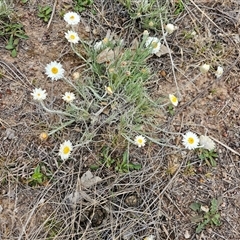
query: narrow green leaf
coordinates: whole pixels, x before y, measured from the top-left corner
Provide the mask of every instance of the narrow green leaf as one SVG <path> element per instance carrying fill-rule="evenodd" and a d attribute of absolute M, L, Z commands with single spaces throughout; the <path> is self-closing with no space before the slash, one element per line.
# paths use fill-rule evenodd
<path fill-rule="evenodd" d="M 45 11 L 49 9 L 49 6 L 46 6 L 42 8 L 41 11 Z"/>
<path fill-rule="evenodd" d="M 45 16 L 45 15 L 41 13 L 40 12 L 37 16 L 41 18 L 44 18 Z"/>
<path fill-rule="evenodd" d="M 13 57 L 16 57 L 17 56 L 17 52 L 16 48 L 14 48 L 11 53 L 12 58 Z"/>
<path fill-rule="evenodd" d="M 6 47 L 4 47 L 8 50 L 10 50 L 14 49 L 14 46 L 12 45 L 8 45 L 10 44 L 6 45 Z"/>
<path fill-rule="evenodd" d="M 141 164 L 137 164 L 129 163 L 129 168 L 132 170 L 139 170 L 143 167 L 142 166 Z"/>
<path fill-rule="evenodd" d="M 52 9 L 50 8 L 46 10 L 46 15 L 49 15 L 52 11 Z"/>
<path fill-rule="evenodd" d="M 19 41 L 19 38 L 16 38 L 13 43 L 13 45 L 16 45 L 14 46 L 18 45 Z"/>
<path fill-rule="evenodd" d="M 126 150 L 123 154 L 123 163 L 127 163 L 128 161 L 128 152 Z"/>
<path fill-rule="evenodd" d="M 211 205 L 210 210 L 211 214 L 213 214 L 217 212 L 218 207 L 218 203 L 217 199 L 213 198 L 211 201 Z"/>
<path fill-rule="evenodd" d="M 205 226 L 203 224 L 199 224 L 196 229 L 196 233 L 198 234 L 199 233 L 203 230 Z"/>
<path fill-rule="evenodd" d="M 96 170 L 100 167 L 98 165 L 94 164 L 92 165 L 91 165 L 88 167 L 92 170 Z"/>
<path fill-rule="evenodd" d="M 216 167 L 216 165 L 217 165 L 215 160 L 211 157 L 210 156 L 210 160 L 212 167 Z"/>
<path fill-rule="evenodd" d="M 220 220 L 220 214 L 215 214 L 213 218 L 211 219 L 213 223 L 217 226 L 220 226 L 221 225 Z"/>
<path fill-rule="evenodd" d="M 14 33 L 16 34 L 14 35 L 22 39 L 28 39 L 29 37 L 27 35 L 23 34 Z"/>
<path fill-rule="evenodd" d="M 11 35 L 8 42 L 8 45 L 13 45 L 13 35 Z"/>
<path fill-rule="evenodd" d="M 195 202 L 191 204 L 190 207 L 193 211 L 199 211 L 201 207 L 201 204 L 196 202 Z"/>

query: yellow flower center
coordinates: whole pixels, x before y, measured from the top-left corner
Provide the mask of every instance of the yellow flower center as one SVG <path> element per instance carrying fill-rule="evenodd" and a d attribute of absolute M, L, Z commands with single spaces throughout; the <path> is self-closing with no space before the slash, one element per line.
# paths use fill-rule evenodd
<path fill-rule="evenodd" d="M 70 39 L 73 40 L 75 39 L 75 35 L 70 35 Z"/>
<path fill-rule="evenodd" d="M 38 93 L 37 96 L 40 97 L 41 95 L 42 94 Z"/>
<path fill-rule="evenodd" d="M 106 36 L 106 38 L 104 38 L 102 42 L 105 44 L 106 44 L 110 41 L 109 40 Z"/>
<path fill-rule="evenodd" d="M 70 148 L 67 146 L 66 145 L 63 149 L 63 153 L 66 154 L 68 154 L 70 152 Z"/>
<path fill-rule="evenodd" d="M 143 140 L 142 139 L 138 139 L 138 143 L 141 144 L 143 143 Z"/>
<path fill-rule="evenodd" d="M 58 68 L 57 67 L 53 67 L 51 70 L 53 74 L 57 74 L 58 72 Z"/>
<path fill-rule="evenodd" d="M 188 139 L 188 143 L 191 144 L 195 143 L 194 142 L 194 138 L 190 137 Z"/>
<path fill-rule="evenodd" d="M 70 99 L 71 97 L 72 96 L 68 95 L 67 98 Z"/>
<path fill-rule="evenodd" d="M 158 44 L 157 42 L 152 42 L 151 44 L 153 48 L 157 48 Z"/>
<path fill-rule="evenodd" d="M 113 95 L 113 92 L 111 88 L 112 87 L 105 87 L 106 92 L 111 95 L 112 93 Z"/>
<path fill-rule="evenodd" d="M 154 24 L 151 20 L 149 23 L 150 28 L 151 26 L 152 28 Z"/>
<path fill-rule="evenodd" d="M 70 19 L 73 20 L 76 18 L 72 15 L 71 17 L 70 15 Z"/>
<path fill-rule="evenodd" d="M 131 75 L 131 72 L 130 71 L 126 71 L 126 75 L 129 76 Z"/>
<path fill-rule="evenodd" d="M 48 138 L 48 134 L 46 132 L 42 132 L 39 137 L 40 137 L 41 140 L 46 140 Z"/>
<path fill-rule="evenodd" d="M 173 101 L 171 102 L 175 102 L 173 103 L 177 102 L 177 98 L 174 96 L 172 96 L 171 100 Z"/>

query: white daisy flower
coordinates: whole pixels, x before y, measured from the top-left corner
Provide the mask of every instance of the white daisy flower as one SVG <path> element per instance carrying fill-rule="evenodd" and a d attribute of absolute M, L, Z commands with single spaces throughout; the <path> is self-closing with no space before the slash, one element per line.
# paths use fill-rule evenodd
<path fill-rule="evenodd" d="M 69 30 L 66 34 L 65 32 L 65 37 L 70 43 L 74 43 L 75 44 L 76 42 L 77 44 L 80 39 L 77 33 L 73 31 Z"/>
<path fill-rule="evenodd" d="M 155 238 L 155 236 L 151 235 L 148 236 L 143 239 L 146 240 L 154 240 Z"/>
<path fill-rule="evenodd" d="M 182 142 L 185 147 L 186 148 L 190 150 L 197 148 L 199 143 L 199 139 L 196 134 L 191 132 L 187 132 L 183 137 L 183 138 Z"/>
<path fill-rule="evenodd" d="M 75 25 L 79 23 L 80 21 L 80 16 L 75 12 L 69 12 L 64 15 L 64 20 L 70 25 Z"/>
<path fill-rule="evenodd" d="M 218 66 L 216 73 L 215 71 L 215 76 L 218 78 L 222 76 L 223 72 L 223 68 L 220 66 Z"/>
<path fill-rule="evenodd" d="M 62 98 L 62 99 L 68 103 L 72 103 L 75 99 L 76 98 L 74 93 L 70 92 L 65 92 L 65 93 Z"/>
<path fill-rule="evenodd" d="M 68 159 L 73 148 L 72 143 L 71 144 L 70 140 L 66 141 L 63 141 L 65 142 L 60 145 L 59 154 L 60 155 L 62 160 L 64 160 Z"/>
<path fill-rule="evenodd" d="M 171 102 L 174 106 L 177 106 L 178 104 L 178 98 L 174 95 L 173 94 L 169 94 L 169 98 Z"/>
<path fill-rule="evenodd" d="M 45 66 L 46 75 L 53 80 L 57 80 L 63 78 L 64 74 L 64 70 L 61 64 L 56 62 L 57 61 L 52 61 L 51 63 L 47 64 L 46 68 Z"/>
<path fill-rule="evenodd" d="M 170 23 L 168 24 L 167 24 L 165 28 L 168 34 L 170 34 L 174 32 L 177 28 L 177 27 Z"/>
<path fill-rule="evenodd" d="M 151 49 L 151 53 L 153 54 L 157 54 L 155 53 L 159 52 L 161 45 L 161 44 L 160 40 L 156 37 L 147 37 L 146 41 L 145 46 L 150 48 Z"/>
<path fill-rule="evenodd" d="M 209 137 L 207 136 L 201 135 L 199 139 L 200 141 L 200 147 L 202 147 L 210 151 L 215 149 L 215 144 L 213 140 Z"/>
<path fill-rule="evenodd" d="M 203 72 L 203 74 L 208 72 L 210 68 L 210 65 L 206 64 L 204 64 L 200 66 L 200 70 L 202 74 Z"/>
<path fill-rule="evenodd" d="M 139 147 L 145 146 L 146 141 L 145 137 L 144 137 L 141 135 L 137 136 L 136 136 L 134 140 L 135 144 Z"/>
<path fill-rule="evenodd" d="M 47 90 L 43 90 L 40 88 L 35 88 L 31 94 L 32 95 L 34 100 L 39 101 L 44 101 L 42 100 L 46 99 L 47 94 L 46 91 Z"/>

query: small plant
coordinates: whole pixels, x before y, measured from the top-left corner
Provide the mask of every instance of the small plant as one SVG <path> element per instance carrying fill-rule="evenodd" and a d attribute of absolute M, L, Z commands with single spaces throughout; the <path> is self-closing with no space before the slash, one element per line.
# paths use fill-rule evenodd
<path fill-rule="evenodd" d="M 82 12 L 83 11 L 88 7 L 93 4 L 93 0 L 75 0 L 73 1 L 74 3 L 74 10 L 78 12 Z"/>
<path fill-rule="evenodd" d="M 175 113 L 175 109 L 173 105 L 169 105 L 167 108 L 167 112 L 172 116 L 174 116 Z"/>
<path fill-rule="evenodd" d="M 123 173 L 127 173 L 130 171 L 135 170 L 139 170 L 142 168 L 141 164 L 137 164 L 131 163 L 129 161 L 129 155 L 127 151 L 124 152 L 122 158 L 123 159 L 116 157 L 117 158 L 112 158 L 110 152 L 109 154 L 110 149 L 108 147 L 104 147 L 102 151 L 102 158 L 99 163 L 95 165 L 91 165 L 90 168 L 93 170 L 95 170 L 99 168 L 100 164 L 102 164 L 108 168 L 113 167 L 115 166 L 115 170 L 118 172 Z"/>
<path fill-rule="evenodd" d="M 143 167 L 142 166 L 141 164 L 134 164 L 129 162 L 129 155 L 127 151 L 125 151 L 123 155 L 122 161 L 118 162 L 115 168 L 115 170 L 121 173 L 128 173 L 130 171 L 135 170 L 139 170 Z"/>
<path fill-rule="evenodd" d="M 38 15 L 36 15 L 44 21 L 44 22 L 48 22 L 51 16 L 52 10 L 53 9 L 49 6 L 39 6 L 38 9 Z"/>
<path fill-rule="evenodd" d="M 2 19 L 4 22 L 4 18 L 6 18 L 11 14 L 12 10 L 12 3 L 9 1 L 10 2 L 2 0 L 0 2 L 0 24 Z"/>
<path fill-rule="evenodd" d="M 51 219 L 46 222 L 44 227 L 45 227 L 48 233 L 47 238 L 47 240 L 51 240 L 55 238 L 56 238 L 56 237 L 59 232 L 61 228 L 61 224 L 63 224 L 55 219 Z"/>
<path fill-rule="evenodd" d="M 102 152 L 102 156 L 101 163 L 103 164 L 108 168 L 110 168 L 115 162 L 115 161 L 111 156 L 109 153 L 109 149 L 110 150 L 108 147 L 104 147 L 106 148 L 103 148 Z"/>
<path fill-rule="evenodd" d="M 211 200 L 210 208 L 201 204 L 197 202 L 192 203 L 190 206 L 191 209 L 199 214 L 198 216 L 193 218 L 192 220 L 195 222 L 199 222 L 199 223 L 196 229 L 196 233 L 200 233 L 207 225 L 215 226 L 219 226 L 221 225 L 220 220 L 220 215 L 218 211 L 218 206 L 220 202 L 220 199 L 218 200 L 214 198 L 214 199 Z"/>
<path fill-rule="evenodd" d="M 146 0 L 133 1 L 129 0 L 120 0 L 120 4 L 121 2 L 126 8 L 131 18 L 134 20 L 140 21 L 141 24 L 144 29 L 148 29 L 161 30 L 161 22 L 159 17 L 159 13 L 162 17 L 162 20 L 165 22 L 167 18 L 167 6 L 166 1 Z"/>
<path fill-rule="evenodd" d="M 184 175 L 189 176 L 191 176 L 195 174 L 195 170 L 192 164 L 191 165 L 189 161 L 188 161 L 186 166 L 184 170 Z"/>
<path fill-rule="evenodd" d="M 34 100 L 38 102 L 46 112 L 53 114 L 61 115 L 64 119 L 59 126 L 48 133 L 49 136 L 73 124 L 81 125 L 84 133 L 81 137 L 75 144 L 69 140 L 65 140 L 64 145 L 60 144 L 59 154 L 62 160 L 66 161 L 72 153 L 72 150 L 94 141 L 104 142 L 104 145 L 111 146 L 104 150 L 98 162 L 94 165 L 90 166 L 91 169 L 96 169 L 103 165 L 122 173 L 141 169 L 142 165 L 129 162 L 131 147 L 127 152 L 123 153 L 122 149 L 126 147 L 127 142 L 139 147 L 144 147 L 146 139 L 151 139 L 156 143 L 162 145 L 159 141 L 155 140 L 156 136 L 155 132 L 157 115 L 160 115 L 159 108 L 163 100 L 156 97 L 153 100 L 148 94 L 148 89 L 145 84 L 151 79 L 151 72 L 147 64 L 147 59 L 152 56 L 158 53 L 161 42 L 160 38 L 149 36 L 148 32 L 144 31 L 142 35 L 135 39 L 131 44 L 127 45 L 124 40 L 110 31 L 107 31 L 106 37 L 94 44 L 90 44 L 83 41 L 73 29 L 80 21 L 80 15 L 75 12 L 68 12 L 62 17 L 70 26 L 74 26 L 71 31 L 65 32 L 65 36 L 75 54 L 86 63 L 86 78 L 78 72 L 76 81 L 72 82 L 66 75 L 63 65 L 60 62 L 52 61 L 46 65 L 45 70 L 46 76 L 53 81 L 62 79 L 67 84 L 71 86 L 71 92 L 66 92 L 62 95 L 63 103 L 58 110 L 48 108 L 45 103 L 48 101 L 48 93 L 45 89 L 35 88 L 31 94 Z M 176 97 L 171 95 L 171 102 L 177 106 L 178 101 Z M 146 125 L 152 129 L 149 131 L 145 132 L 144 127 Z M 78 42 L 82 43 L 79 49 Z"/>
<path fill-rule="evenodd" d="M 39 165 L 41 164 L 37 165 L 31 177 L 28 181 L 29 185 L 32 186 L 43 185 L 44 181 L 45 181 L 50 177 L 46 175 L 42 172 L 41 167 L 41 165 Z"/>
<path fill-rule="evenodd" d="M 182 32 L 184 33 L 184 39 L 189 40 L 189 39 L 193 39 L 196 35 L 197 33 L 193 30 L 191 31 L 186 31 Z"/>
<path fill-rule="evenodd" d="M 215 158 L 219 157 L 218 156 L 216 152 L 214 151 L 216 150 L 210 150 L 210 151 L 206 149 L 202 149 L 198 150 L 200 151 L 199 155 L 198 155 L 200 159 L 205 161 L 208 166 L 216 167 L 216 163 Z"/>
<path fill-rule="evenodd" d="M 25 33 L 23 26 L 21 23 L 12 23 L 5 21 L 6 22 L 2 22 L 2 26 L 0 28 L 0 36 L 6 37 L 8 38 L 7 42 L 6 49 L 11 51 L 11 55 L 12 57 L 16 57 L 17 55 L 18 46 L 20 41 L 20 39 L 28 39 L 28 37 Z"/>
<path fill-rule="evenodd" d="M 178 0 L 175 4 L 175 12 L 174 10 L 175 15 L 178 15 L 183 12 L 185 8 L 182 0 Z"/>

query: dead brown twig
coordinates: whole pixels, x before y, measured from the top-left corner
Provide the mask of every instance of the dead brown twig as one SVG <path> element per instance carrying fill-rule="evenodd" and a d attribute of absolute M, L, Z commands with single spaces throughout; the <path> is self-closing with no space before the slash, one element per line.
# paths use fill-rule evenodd
<path fill-rule="evenodd" d="M 57 3 L 57 0 L 55 0 L 53 7 L 53 8 L 50 19 L 47 26 L 47 30 L 49 28 L 53 18 L 55 11 Z"/>
<path fill-rule="evenodd" d="M 221 145 L 235 154 L 239 156 L 240 156 L 240 153 L 239 153 L 225 144 L 214 138 L 215 137 L 210 136 L 211 139 L 215 141 Z"/>

